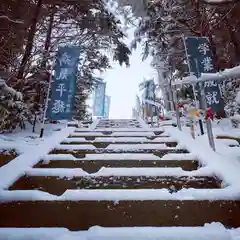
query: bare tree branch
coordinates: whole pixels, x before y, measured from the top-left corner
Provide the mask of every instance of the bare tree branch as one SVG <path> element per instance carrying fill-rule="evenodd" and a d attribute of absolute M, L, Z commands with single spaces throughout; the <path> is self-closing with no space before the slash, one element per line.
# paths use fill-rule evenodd
<path fill-rule="evenodd" d="M 6 19 L 11 22 L 18 24 L 23 24 L 24 22 L 20 20 L 14 20 L 5 15 L 1 15 L 0 18 L 1 19 Z"/>

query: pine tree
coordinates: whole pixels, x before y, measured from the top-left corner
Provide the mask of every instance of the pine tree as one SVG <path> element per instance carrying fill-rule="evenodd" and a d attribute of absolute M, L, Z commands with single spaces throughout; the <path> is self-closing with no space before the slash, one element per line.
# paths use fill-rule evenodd
<path fill-rule="evenodd" d="M 32 123 L 40 120 L 45 102 L 50 73 L 50 67 L 53 66 L 57 51 L 59 46 L 66 45 L 76 45 L 81 48 L 79 68 L 77 82 L 77 101 L 82 107 L 81 117 L 86 115 L 87 108 L 85 102 L 89 94 L 96 79 L 95 73 L 104 71 L 110 67 L 109 60 L 110 55 L 121 64 L 125 63 L 129 66 L 129 56 L 131 53 L 123 41 L 125 35 L 121 27 L 121 22 L 111 12 L 107 7 L 104 1 L 100 0 L 77 1 L 65 1 L 51 0 L 47 1 L 37 0 L 7 1 L 5 0 L 1 2 L 0 10 L 1 26 L 0 39 L 1 56 L 0 63 L 0 76 L 7 76 L 5 79 L 8 85 L 21 91 L 23 95 L 22 103 L 25 117 L 18 117 L 19 123 L 28 120 Z M 12 115 L 6 125 L 10 130 L 12 125 L 17 125 Z M 9 111 L 9 104 L 4 104 L 4 111 Z M 17 107 L 14 105 L 11 106 L 11 112 L 17 111 Z M 111 54 L 105 55 L 106 50 L 111 52 Z M 16 115 L 20 116 L 18 112 Z"/>

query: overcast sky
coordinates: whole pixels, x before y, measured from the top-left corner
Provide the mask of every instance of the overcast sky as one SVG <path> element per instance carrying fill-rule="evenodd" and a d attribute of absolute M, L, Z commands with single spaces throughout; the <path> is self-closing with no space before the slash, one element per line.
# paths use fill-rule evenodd
<path fill-rule="evenodd" d="M 142 82 L 144 78 L 148 79 L 156 76 L 156 72 L 154 70 L 150 65 L 151 59 L 148 59 L 142 62 L 141 52 L 141 47 L 137 47 L 139 48 L 133 52 L 130 58 L 130 67 L 128 68 L 124 65 L 121 67 L 117 62 L 113 63 L 113 68 L 107 71 L 101 76 L 107 83 L 106 94 L 111 96 L 110 114 L 110 118 L 132 118 L 132 109 L 135 105 L 136 95 L 138 90 L 138 86 L 140 82 Z M 129 32 L 129 37 L 127 41 L 128 43 L 131 42 L 133 35 L 133 31 Z"/>

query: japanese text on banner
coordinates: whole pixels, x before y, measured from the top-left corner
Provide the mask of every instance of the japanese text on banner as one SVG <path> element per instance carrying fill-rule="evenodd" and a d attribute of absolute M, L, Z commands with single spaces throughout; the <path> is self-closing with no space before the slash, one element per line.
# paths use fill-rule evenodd
<path fill-rule="evenodd" d="M 63 47 L 59 49 L 55 68 L 55 72 L 53 80 L 54 80 L 51 86 L 51 100 L 48 107 L 48 118 L 53 120 L 70 119 L 72 118 L 72 114 L 75 95 L 76 81 L 77 67 L 79 55 L 80 51 L 79 48 L 73 47 Z"/>
<path fill-rule="evenodd" d="M 200 77 L 201 73 L 212 73 L 216 72 L 214 67 L 213 62 L 212 54 L 209 41 L 208 38 L 204 37 L 186 37 L 185 39 L 186 43 L 186 46 L 190 68 L 190 72 L 191 72 L 198 77 Z M 224 108 L 224 104 L 219 87 L 219 85 L 213 81 L 209 81 L 204 83 L 204 86 L 206 97 L 207 106 L 212 108 L 214 112 L 222 112 Z M 200 100 L 200 94 L 199 96 L 200 91 L 199 86 L 196 86 L 196 89 L 198 89 L 197 96 Z"/>

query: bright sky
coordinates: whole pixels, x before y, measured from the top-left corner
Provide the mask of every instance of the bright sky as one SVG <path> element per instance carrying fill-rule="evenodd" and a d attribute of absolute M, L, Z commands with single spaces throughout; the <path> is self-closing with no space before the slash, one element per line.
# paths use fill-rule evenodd
<path fill-rule="evenodd" d="M 156 76 L 156 72 L 154 70 L 150 65 L 150 58 L 142 62 L 142 58 L 141 54 L 142 52 L 140 47 L 132 53 L 130 60 L 130 67 L 128 68 L 124 65 L 121 67 L 116 61 L 113 65 L 113 68 L 107 71 L 101 76 L 107 83 L 106 94 L 111 96 L 110 114 L 109 118 L 132 118 L 132 109 L 135 105 L 136 99 L 136 95 L 138 91 L 138 85 L 142 82 L 144 77 L 148 79 Z"/>

